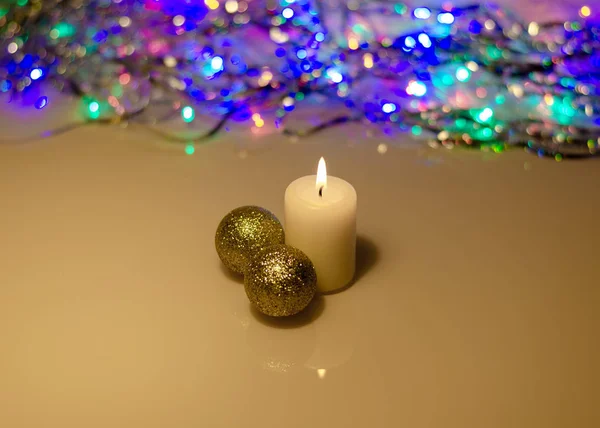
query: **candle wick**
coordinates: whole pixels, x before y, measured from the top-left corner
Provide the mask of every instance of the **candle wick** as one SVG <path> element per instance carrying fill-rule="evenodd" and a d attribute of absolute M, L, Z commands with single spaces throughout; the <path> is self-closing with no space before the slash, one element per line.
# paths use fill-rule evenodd
<path fill-rule="evenodd" d="M 319 196 L 322 197 L 323 195 L 322 196 L 323 188 L 325 186 L 321 186 L 319 190 Z"/>

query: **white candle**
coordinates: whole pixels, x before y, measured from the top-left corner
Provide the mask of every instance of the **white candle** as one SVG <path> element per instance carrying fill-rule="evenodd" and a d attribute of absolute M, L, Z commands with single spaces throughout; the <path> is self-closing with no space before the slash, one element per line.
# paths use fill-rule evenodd
<path fill-rule="evenodd" d="M 355 270 L 357 193 L 351 184 L 337 177 L 327 177 L 325 162 L 321 157 L 317 175 L 306 176 L 296 180 L 289 185 L 285 193 L 285 237 L 286 243 L 303 251 L 313 262 L 317 275 L 317 286 L 320 292 L 330 292 L 344 287 L 352 281 Z"/>

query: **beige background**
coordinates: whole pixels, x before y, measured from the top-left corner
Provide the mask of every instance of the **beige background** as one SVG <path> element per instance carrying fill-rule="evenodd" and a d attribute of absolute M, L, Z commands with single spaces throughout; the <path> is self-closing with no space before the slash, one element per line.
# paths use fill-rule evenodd
<path fill-rule="evenodd" d="M 338 128 L 295 144 L 279 136 L 233 132 L 199 147 L 192 156 L 138 127 L 87 127 L 48 140 L 16 144 L 11 139 L 73 120 L 53 97 L 50 106 L 40 113 L 14 104 L 2 110 L 0 146 L 0 428 L 298 427 L 593 428 L 600 426 L 600 348 L 599 197 L 600 169 L 597 160 L 556 163 L 517 151 L 499 154 L 427 148 L 403 136 L 388 140 L 357 127 Z M 284 188 L 296 177 L 313 173 L 320 155 L 326 157 L 330 173 L 352 182 L 359 195 L 359 264 L 356 284 L 342 293 L 318 298 L 300 318 L 273 322 L 252 311 L 239 280 L 224 272 L 213 248 L 214 231 L 223 214 L 242 204 L 258 204 L 282 216 Z M 385 154 L 378 153 L 378 144 L 387 144 Z"/>
<path fill-rule="evenodd" d="M 0 427 L 196 427 L 200 426 L 335 427 L 597 427 L 600 422 L 597 387 L 600 380 L 598 230 L 600 170 L 596 161 L 558 163 L 516 151 L 498 155 L 408 146 L 390 146 L 384 155 L 378 154 L 376 140 L 349 146 L 340 139 L 350 129 L 331 131 L 296 145 L 275 136 L 261 151 L 240 156 L 239 146 L 225 137 L 201 147 L 191 157 L 176 148 L 152 143 L 143 130 L 94 127 L 33 144 L 0 146 L 0 402 Z M 216 224 L 229 209 L 246 204 L 259 204 L 282 215 L 284 187 L 296 177 L 313 171 L 321 154 L 329 161 L 329 172 L 353 183 L 359 195 L 359 277 L 352 289 L 320 299 L 300 319 L 272 324 L 251 310 L 240 282 L 224 273 L 212 245 Z"/>

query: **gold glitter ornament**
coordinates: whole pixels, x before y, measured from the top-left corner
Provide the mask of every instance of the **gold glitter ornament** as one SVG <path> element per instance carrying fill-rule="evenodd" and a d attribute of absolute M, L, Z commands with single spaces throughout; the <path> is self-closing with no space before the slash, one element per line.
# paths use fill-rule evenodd
<path fill-rule="evenodd" d="M 222 219 L 216 231 L 215 244 L 218 255 L 226 267 L 243 275 L 252 257 L 264 248 L 277 244 L 283 244 L 285 239 L 283 227 L 277 218 L 270 212 L 263 208 L 255 206 L 244 206 L 233 210 Z"/>
<path fill-rule="evenodd" d="M 317 276 L 311 260 L 301 251 L 291 246 L 282 244 L 269 247 L 263 250 L 253 258 L 245 275 L 244 282 L 246 294 L 253 305 L 261 312 L 270 316 L 279 317 L 293 315 L 303 310 L 313 298 L 316 292 Z"/>

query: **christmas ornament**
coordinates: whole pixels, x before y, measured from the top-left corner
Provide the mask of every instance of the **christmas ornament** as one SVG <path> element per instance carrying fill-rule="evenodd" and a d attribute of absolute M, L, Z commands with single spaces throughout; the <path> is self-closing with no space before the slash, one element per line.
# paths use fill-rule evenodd
<path fill-rule="evenodd" d="M 244 274 L 251 258 L 261 250 L 270 246 L 284 243 L 284 230 L 278 219 L 270 212 L 263 208 L 255 206 L 243 206 L 228 213 L 221 221 L 216 231 L 215 244 L 217 252 L 224 265 L 236 273 Z"/>
<path fill-rule="evenodd" d="M 246 294 L 253 305 L 261 312 L 270 316 L 279 317 L 293 315 L 301 311 L 308 305 L 315 295 L 317 279 L 315 270 L 311 261 L 304 253 L 293 247 L 286 245 L 276 245 L 264 249 L 253 258 L 245 275 L 244 282 Z"/>

